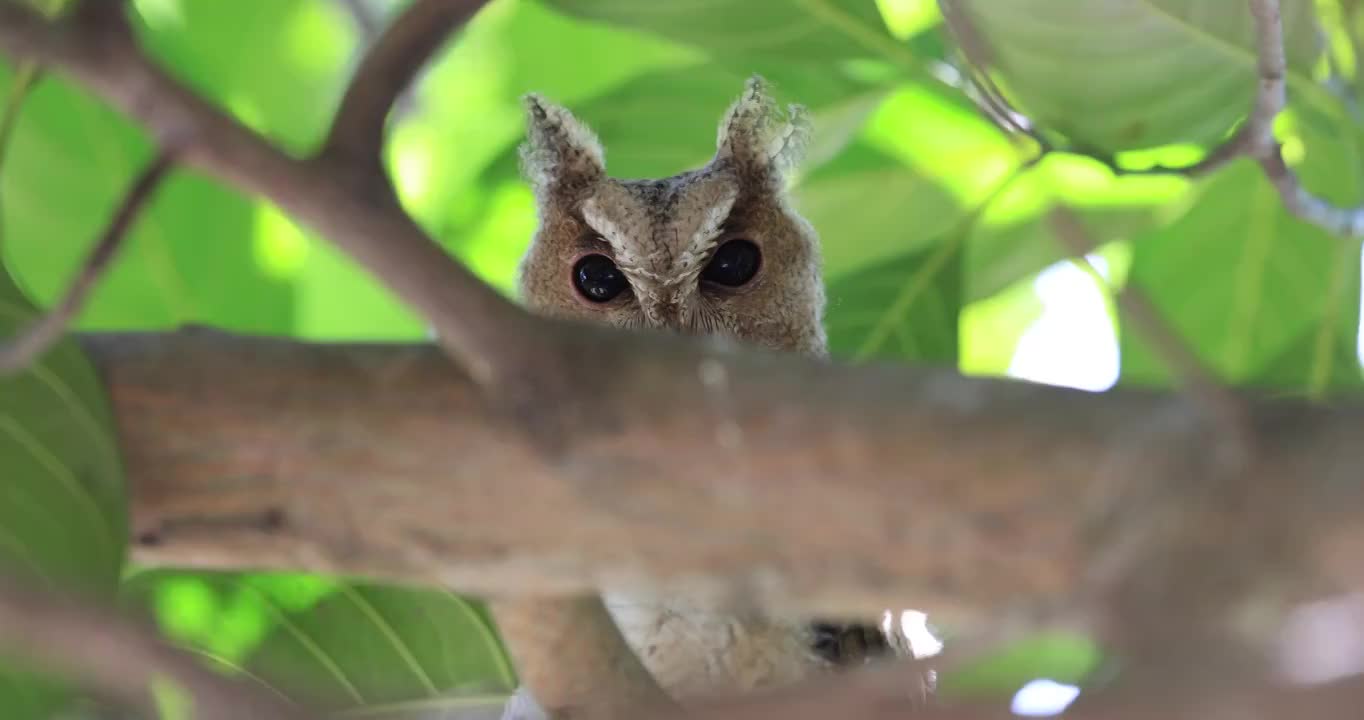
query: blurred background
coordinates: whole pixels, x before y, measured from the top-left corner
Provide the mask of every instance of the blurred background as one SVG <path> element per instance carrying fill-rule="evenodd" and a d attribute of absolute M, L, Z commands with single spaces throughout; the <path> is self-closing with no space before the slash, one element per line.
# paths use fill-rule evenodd
<path fill-rule="evenodd" d="M 1039 143 L 1003 132 L 975 106 L 963 60 L 935 0 L 492 0 L 438 56 L 394 109 L 386 158 L 403 203 L 424 227 L 487 282 L 507 293 L 536 221 L 530 193 L 518 174 L 516 153 L 524 128 L 519 96 L 532 90 L 569 107 L 602 137 L 609 173 L 619 177 L 668 175 L 704 163 L 714 151 L 716 123 L 752 72 L 768 77 L 780 102 L 807 105 L 816 133 L 794 189 L 798 208 L 822 234 L 832 350 L 842 360 L 931 364 L 1099 391 L 1118 385 L 1171 386 L 1170 374 L 1142 337 L 1117 319 L 1115 291 L 1136 286 L 1212 372 L 1229 383 L 1314 399 L 1360 387 L 1360 246 L 1294 220 L 1252 162 L 1242 160 L 1201 179 L 1141 172 L 1157 164 L 1188 165 L 1226 137 L 1251 103 L 1255 58 L 1243 4 L 1216 0 L 1154 0 L 1105 3 L 1059 0 L 959 3 L 989 49 L 990 77 L 1057 151 L 1038 161 Z M 449 592 L 414 592 L 308 576 L 142 572 L 122 562 L 123 503 L 118 492 L 57 497 L 54 462 L 33 446 L 45 437 L 13 384 L 0 386 L 0 460 L 33 478 L 32 495 L 0 504 L 0 560 L 106 589 L 216 666 L 365 717 L 429 716 L 501 700 L 515 676 L 479 603 Z M 423 324 L 359 268 L 271 205 L 191 172 L 177 171 L 164 185 L 78 322 L 81 330 L 169 329 L 188 322 L 305 339 L 420 340 Z M 131 0 L 131 16 L 146 51 L 195 91 L 295 154 L 316 150 L 361 53 L 405 2 L 393 0 Z M 0 63 L 0 332 L 58 296 L 152 149 L 143 131 L 63 79 Z M 1360 200 L 1359 11 L 1351 0 L 1285 1 L 1292 105 L 1278 123 L 1286 159 L 1311 190 L 1342 204 Z M 1099 654 L 1082 638 L 1047 638 L 1024 644 L 944 683 L 947 689 L 1012 694 L 1034 677 L 1071 683 L 1102 676 Z M 119 479 L 101 414 L 81 407 L 94 392 L 65 355 L 26 382 L 63 400 L 68 423 L 97 438 L 80 447 Z M 37 717 L 64 693 L 50 682 L 0 682 L 0 707 L 33 708 Z M 1053 232 L 1058 208 L 1076 217 L 1089 254 L 1075 260 Z M 167 717 L 179 716 L 174 691 L 165 690 Z M 51 523 L 31 519 L 40 505 Z"/>

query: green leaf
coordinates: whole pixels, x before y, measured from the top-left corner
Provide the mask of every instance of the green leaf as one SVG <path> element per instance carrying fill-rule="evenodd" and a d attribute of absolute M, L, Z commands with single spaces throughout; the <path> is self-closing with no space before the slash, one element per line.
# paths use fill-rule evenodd
<path fill-rule="evenodd" d="M 915 250 L 914 242 L 943 237 L 940 230 L 956 221 L 964 210 L 989 202 L 966 242 L 963 298 L 970 303 L 987 299 L 1065 257 L 1044 218 L 1054 205 L 1064 204 L 1085 220 L 1096 243 L 1112 242 L 1149 227 L 1179 208 L 1187 196 L 1187 180 L 1170 176 L 1116 176 L 1093 159 L 1067 154 L 1051 154 L 1013 179 L 996 198 L 1000 184 L 1021 170 L 1025 157 L 961 95 L 929 81 L 903 84 L 873 113 L 859 139 L 910 168 L 880 177 L 887 185 L 853 198 L 851 190 L 863 180 L 850 173 L 844 175 L 850 190 L 843 208 L 831 207 L 816 225 L 824 235 L 840 236 L 844 225 L 859 226 L 862 217 L 893 211 L 895 197 L 901 202 L 900 222 L 890 234 L 863 233 L 842 243 L 825 242 L 826 272 L 833 276 L 880 261 L 889 252 Z M 858 164 L 856 157 L 838 159 L 833 166 Z M 853 145 L 848 154 L 855 157 L 861 150 Z M 812 186 L 822 178 L 813 176 L 807 181 Z M 929 192 L 922 183 L 931 183 L 937 188 Z M 801 205 L 819 209 L 819 201 Z"/>
<path fill-rule="evenodd" d="M 53 591 L 72 591 L 87 597 L 109 597 L 117 587 L 126 549 L 127 523 L 122 469 L 112 430 L 112 421 L 100 381 L 74 343 L 64 339 L 18 375 L 0 375 L 0 521 L 0 574 Z M 6 658 L 0 678 L 0 704 L 7 718 L 47 718 L 70 698 L 56 681 L 23 670 L 23 658 Z M 28 327 L 38 311 L 16 286 L 4 264 L 0 262 L 0 343 Z M 24 101 L 31 72 L 22 70 L 18 75 L 0 78 L 0 89 L 9 97 L 0 115 L 11 119 Z M 0 129 L 0 157 L 9 157 L 11 135 Z M 10 195 L 0 193 L 0 216 L 8 212 Z M 12 127 L 7 119 L 0 121 L 0 128 Z"/>
<path fill-rule="evenodd" d="M 797 208 L 820 232 L 825 275 L 834 278 L 877 267 L 908 254 L 930 250 L 933 244 L 941 241 L 960 216 L 956 198 L 935 180 L 897 158 L 859 141 L 826 165 L 805 178 L 795 190 Z"/>
<path fill-rule="evenodd" d="M 1076 215 L 1087 231 L 1088 239 L 1098 246 L 1131 238 L 1163 224 L 1187 210 L 1193 199 L 1189 181 L 1179 176 L 1118 176 L 1087 157 L 1056 153 L 1022 174 L 986 211 L 968 243 L 966 299 L 972 302 L 989 298 L 1070 255 L 1055 236 L 1046 216 L 1055 208 L 1062 205 Z"/>
<path fill-rule="evenodd" d="M 285 333 L 303 337 L 420 338 L 424 326 L 384 288 L 348 258 L 294 224 L 273 206 L 250 199 L 198 174 L 181 170 L 171 175 L 132 229 L 124 250 L 94 292 L 76 325 L 82 329 L 162 329 L 196 321 L 243 332 Z M 4 225 L 7 241 L 0 250 L 21 287 L 43 305 L 56 299 L 126 187 L 152 153 L 144 133 L 109 108 L 55 76 L 45 77 L 20 116 L 1 189 L 8 199 Z M 258 24 L 278 21 L 301 32 L 313 27 L 311 10 L 280 18 L 274 3 L 263 3 L 264 13 L 229 13 L 230 19 L 211 14 L 221 4 L 201 1 L 174 6 L 187 14 L 182 31 L 175 14 L 143 29 L 144 39 L 168 53 L 183 52 L 190 56 L 175 63 L 193 68 L 217 61 L 231 81 L 217 92 L 225 105 L 252 124 L 265 126 L 274 135 L 306 144 L 325 127 L 317 116 L 304 125 L 298 120 L 329 102 L 323 90 L 251 96 L 244 87 L 299 76 L 315 61 L 295 47 L 270 68 L 259 67 L 251 74 L 237 79 L 237 53 L 225 46 L 224 32 L 234 38 L 255 36 Z M 182 40 L 181 31 L 193 40 L 203 34 L 206 47 L 223 47 L 219 55 L 196 56 L 204 50 Z M 292 113 L 284 105 L 289 99 L 306 113 Z M 0 62 L 0 78 L 11 72 Z"/>
<path fill-rule="evenodd" d="M 822 233 L 828 279 L 826 324 L 832 354 L 857 359 L 883 359 L 924 361 L 954 367 L 957 361 L 958 317 L 962 302 L 962 266 L 966 228 L 961 226 L 952 196 L 899 161 L 863 145 L 856 145 L 801 186 L 799 208 Z M 921 222 L 907 223 L 905 218 L 923 218 Z"/>
<path fill-rule="evenodd" d="M 1135 239 L 1130 281 L 1138 284 L 1177 333 L 1215 374 L 1233 384 L 1257 385 L 1269 380 L 1303 388 L 1339 370 L 1313 364 L 1336 362 L 1339 356 L 1331 347 L 1354 339 L 1358 300 L 1358 243 L 1348 242 L 1351 252 L 1342 253 L 1342 240 L 1290 216 L 1281 206 L 1275 190 L 1252 161 L 1239 161 L 1211 179 L 1190 211 L 1171 225 Z M 1125 329 L 1122 333 L 1122 381 L 1128 384 L 1169 385 L 1173 378 L 1136 331 Z M 1282 365 L 1294 356 L 1295 368 Z M 1303 355 L 1304 343 L 1316 349 Z M 1324 345 L 1315 339 L 1325 332 Z"/>
<path fill-rule="evenodd" d="M 351 73 L 351 58 L 360 45 L 357 30 L 341 3 L 312 0 L 182 0 L 170 2 L 136 2 L 135 29 L 143 46 L 156 61 L 199 94 L 289 149 L 300 152 L 313 148 L 327 129 Z M 250 38 L 249 50 L 243 46 L 243 38 Z"/>
<path fill-rule="evenodd" d="M 1002 376 L 1008 373 L 1019 344 L 1027 331 L 1043 314 L 1044 308 L 1031 281 L 1020 281 L 991 297 L 964 305 L 961 314 L 960 330 L 961 340 L 959 370 L 966 375 Z"/>
<path fill-rule="evenodd" d="M 827 321 L 831 354 L 855 359 L 902 360 L 955 368 L 958 356 L 959 318 L 961 307 L 961 242 L 948 239 L 931 250 L 908 254 L 875 267 L 835 279 L 829 284 L 828 293 L 830 299 Z"/>
<path fill-rule="evenodd" d="M 355 716 L 378 717 L 413 711 L 501 704 L 515 687 L 516 677 L 487 612 L 479 602 L 449 592 L 337 581 L 317 576 L 294 574 L 244 574 L 154 570 L 137 573 L 125 583 L 124 604 L 137 612 L 151 615 L 167 637 L 199 653 L 212 667 L 250 679 L 292 700 Z"/>
<path fill-rule="evenodd" d="M 942 677 L 939 686 L 943 697 L 981 696 L 987 694 L 1011 694 L 1033 679 L 1045 678 L 1064 683 L 1076 684 L 1084 681 L 1098 668 L 1102 658 L 1099 648 L 1089 640 L 1075 635 L 1055 633 L 1041 635 L 1013 644 L 983 660 L 976 661 Z"/>
<path fill-rule="evenodd" d="M 263 222 L 259 209 L 219 184 L 185 172 L 174 172 L 139 216 L 120 255 L 94 292 L 78 323 L 78 328 L 159 329 L 197 320 L 236 329 L 267 332 L 291 329 L 292 299 L 288 288 L 259 256 L 265 251 L 264 241 L 252 241 Z M 18 123 L 0 189 L 6 196 L 4 256 L 20 285 L 44 306 L 58 297 L 115 208 L 127 186 L 152 153 L 141 131 L 56 76 L 47 76 L 35 90 Z"/>
<path fill-rule="evenodd" d="M 918 62 L 911 52 L 890 34 L 874 0 L 767 0 L 759 3 L 748 0 L 673 0 L 669 2 L 636 2 L 617 0 L 544 0 L 549 5 L 571 15 L 633 28 L 699 47 L 715 58 L 761 55 L 814 63 L 845 59 L 877 58 L 902 67 L 914 67 Z"/>
<path fill-rule="evenodd" d="M 988 50 L 990 66 L 1001 78 L 1011 99 L 1042 128 L 1061 133 L 1082 147 L 1106 153 L 1176 143 L 1216 143 L 1249 108 L 1257 85 L 1252 21 L 1245 4 L 1218 0 L 1118 0 L 1110 3 L 1081 0 L 953 0 L 965 13 Z M 1310 75 L 1320 50 L 1313 0 L 1284 0 L 1282 10 L 1291 89 L 1316 102 L 1326 96 Z"/>

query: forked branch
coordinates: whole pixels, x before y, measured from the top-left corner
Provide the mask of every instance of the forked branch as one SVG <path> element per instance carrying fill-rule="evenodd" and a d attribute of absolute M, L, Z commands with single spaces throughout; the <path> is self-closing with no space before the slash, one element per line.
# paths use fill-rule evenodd
<path fill-rule="evenodd" d="M 347 183 L 334 164 L 291 158 L 257 134 L 184 88 L 140 52 L 130 35 L 116 28 L 93 22 L 52 22 L 20 3 L 0 2 L 0 49 L 13 58 L 39 61 L 57 74 L 74 78 L 119 110 L 146 126 L 159 141 L 180 149 L 179 162 L 222 179 L 246 192 L 266 197 L 328 239 L 429 320 L 441 342 L 482 385 L 497 386 L 528 375 L 527 362 L 552 363 L 555 355 L 529 327 L 532 318 L 486 285 L 443 250 L 392 201 L 373 193 L 373 183 Z"/>

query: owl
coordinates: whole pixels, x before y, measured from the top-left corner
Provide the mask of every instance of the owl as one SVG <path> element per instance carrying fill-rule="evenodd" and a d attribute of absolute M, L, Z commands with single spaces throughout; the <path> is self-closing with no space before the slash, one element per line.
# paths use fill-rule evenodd
<path fill-rule="evenodd" d="M 539 224 L 520 267 L 519 289 L 523 303 L 534 313 L 632 328 L 646 328 L 695 335 L 724 336 L 743 344 L 819 357 L 827 352 L 823 316 L 825 302 L 817 231 L 791 206 L 786 183 L 808 137 L 808 126 L 802 107 L 779 111 L 761 78 L 754 77 L 720 120 L 715 154 L 705 166 L 658 179 L 618 179 L 607 175 L 603 150 L 594 133 L 565 109 L 534 95 L 527 96 L 528 140 L 521 150 L 523 172 L 535 194 Z M 626 640 L 666 692 L 679 699 L 721 692 L 744 691 L 790 683 L 819 670 L 883 652 L 888 647 L 879 627 L 833 625 L 800 619 L 733 614 L 669 591 L 653 597 L 605 595 L 605 602 Z"/>

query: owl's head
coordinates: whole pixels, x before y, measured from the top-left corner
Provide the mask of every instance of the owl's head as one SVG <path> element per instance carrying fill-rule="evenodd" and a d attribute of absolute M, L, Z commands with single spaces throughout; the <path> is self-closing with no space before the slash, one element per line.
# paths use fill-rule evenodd
<path fill-rule="evenodd" d="M 793 210 L 786 194 L 787 174 L 797 160 L 808 132 L 802 110 L 794 105 L 783 115 L 768 95 L 761 79 L 754 77 L 720 121 L 716 153 L 704 167 L 657 179 L 618 179 L 607 175 L 602 148 L 594 134 L 569 112 L 534 95 L 527 96 L 528 140 L 522 149 L 522 168 L 537 198 L 539 225 L 521 266 L 520 291 L 524 301 L 533 312 L 631 327 L 646 327 L 692 334 L 719 335 L 773 349 L 823 355 L 826 343 L 822 322 L 824 300 L 817 235 L 811 225 Z"/>

